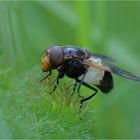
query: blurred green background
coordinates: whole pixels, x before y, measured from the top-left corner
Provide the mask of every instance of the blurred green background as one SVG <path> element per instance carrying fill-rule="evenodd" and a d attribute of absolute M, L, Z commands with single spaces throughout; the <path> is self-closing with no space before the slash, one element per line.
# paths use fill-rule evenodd
<path fill-rule="evenodd" d="M 51 96 L 47 94 L 53 87 L 55 79 L 56 73 L 54 72 L 52 77 L 43 84 L 39 83 L 39 81 L 43 75 L 41 69 L 41 58 L 44 51 L 49 45 L 54 44 L 64 45 L 68 44 L 80 46 L 82 48 L 86 48 L 92 52 L 103 54 L 113 57 L 117 60 L 117 65 L 124 69 L 134 73 L 140 76 L 140 66 L 139 62 L 140 58 L 140 2 L 116 2 L 78 1 L 52 1 L 41 1 L 21 2 L 17 1 L 7 2 L 1 1 L 0 4 L 0 138 L 65 138 L 63 139 L 82 138 L 140 138 L 140 92 L 140 84 L 120 77 L 114 76 L 114 88 L 111 93 L 106 95 L 99 92 L 94 99 L 90 100 L 83 109 L 82 111 L 79 111 L 78 98 L 75 96 L 70 98 L 70 86 L 71 80 L 67 78 L 61 81 L 57 91 Z M 91 93 L 91 91 L 85 88 L 82 88 L 81 93 Z"/>

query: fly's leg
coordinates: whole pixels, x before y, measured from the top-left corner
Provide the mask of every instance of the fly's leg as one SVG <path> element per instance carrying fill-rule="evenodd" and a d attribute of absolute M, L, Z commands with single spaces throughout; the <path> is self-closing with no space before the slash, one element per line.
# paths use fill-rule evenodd
<path fill-rule="evenodd" d="M 52 94 L 56 89 L 59 83 L 59 79 L 60 79 L 58 74 L 55 85 L 53 89 L 49 94 Z"/>
<path fill-rule="evenodd" d="M 38 82 L 41 82 L 48 78 L 52 73 L 51 71 L 48 71 L 48 74 L 43 78 Z"/>
<path fill-rule="evenodd" d="M 56 89 L 59 83 L 59 79 L 63 78 L 64 77 L 64 73 L 59 70 L 58 71 L 59 73 L 57 77 L 55 85 L 53 89 L 49 94 L 52 94 Z"/>
<path fill-rule="evenodd" d="M 89 100 L 97 94 L 98 90 L 92 86 L 83 81 L 82 84 L 83 85 L 90 89 L 94 91 L 94 93 L 87 97 L 81 99 L 80 104 L 80 108 L 82 108 L 83 104 L 85 101 Z M 80 80 L 79 81 L 80 83 Z"/>
<path fill-rule="evenodd" d="M 80 89 L 84 79 L 86 75 L 87 71 L 86 71 L 83 76 L 79 83 L 77 90 L 79 94 L 80 93 Z"/>
<path fill-rule="evenodd" d="M 73 96 L 73 95 L 75 92 L 77 85 L 77 81 L 75 81 L 74 86 L 73 84 L 71 96 Z"/>
<path fill-rule="evenodd" d="M 81 80 L 78 80 L 77 78 L 77 82 L 79 82 L 78 88 L 77 89 L 79 96 L 79 97 L 83 99 L 84 98 L 81 94 L 80 96 L 80 89 L 82 84 L 83 86 L 83 82 L 85 81 L 83 81 L 86 75 L 87 71 L 86 71 L 83 76 Z"/>

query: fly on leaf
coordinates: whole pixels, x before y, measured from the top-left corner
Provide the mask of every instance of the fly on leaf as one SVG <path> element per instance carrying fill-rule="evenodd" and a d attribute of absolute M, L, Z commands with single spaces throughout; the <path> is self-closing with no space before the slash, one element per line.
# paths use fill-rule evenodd
<path fill-rule="evenodd" d="M 57 70 L 58 72 L 56 83 L 52 92 L 50 93 L 54 92 L 57 87 L 58 83 L 59 85 L 59 80 L 66 76 L 75 80 L 75 83 L 73 89 L 73 94 L 77 88 L 78 93 L 80 92 L 80 88 L 82 85 L 94 91 L 90 96 L 86 97 L 82 97 L 80 102 L 82 107 L 84 101 L 85 102 L 90 99 L 97 94 L 98 90 L 98 88 L 101 92 L 105 93 L 109 93 L 113 88 L 113 79 L 112 74 L 115 74 L 134 81 L 139 82 L 140 82 L 140 77 L 137 76 L 131 73 L 126 71 L 119 68 L 114 65 L 115 61 L 111 58 L 107 56 L 102 55 L 93 53 L 91 53 L 85 49 L 79 48 L 75 46 L 70 45 L 62 46 L 57 45 L 53 45 L 46 49 L 46 50 L 43 55 L 42 60 L 42 71 L 47 73 L 46 77 L 39 81 L 42 81 L 49 77 L 52 73 L 52 70 Z"/>

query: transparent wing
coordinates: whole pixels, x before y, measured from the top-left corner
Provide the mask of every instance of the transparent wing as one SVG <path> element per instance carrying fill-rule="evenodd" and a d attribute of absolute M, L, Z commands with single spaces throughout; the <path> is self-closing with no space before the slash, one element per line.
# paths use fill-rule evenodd
<path fill-rule="evenodd" d="M 140 77 L 137 76 L 131 73 L 121 69 L 113 65 L 111 65 L 109 66 L 111 73 L 113 73 L 120 76 L 124 77 L 128 79 L 133 80 L 137 82 L 140 82 Z"/>
<path fill-rule="evenodd" d="M 110 63 L 106 63 L 106 64 L 107 65 L 103 64 L 104 60 L 100 58 L 96 58 L 96 59 L 91 57 L 91 58 L 88 59 L 84 61 L 84 65 L 88 66 L 89 67 L 94 67 L 98 69 L 100 69 L 111 72 L 112 73 L 125 78 L 138 82 L 140 82 L 140 77 L 137 76 L 131 73 L 121 69 Z"/>
<path fill-rule="evenodd" d="M 111 57 L 99 54 L 93 54 L 90 56 L 96 59 L 100 58 L 103 62 L 104 63 L 109 63 L 107 62 L 111 63 L 115 63 L 116 61 L 112 58 Z"/>

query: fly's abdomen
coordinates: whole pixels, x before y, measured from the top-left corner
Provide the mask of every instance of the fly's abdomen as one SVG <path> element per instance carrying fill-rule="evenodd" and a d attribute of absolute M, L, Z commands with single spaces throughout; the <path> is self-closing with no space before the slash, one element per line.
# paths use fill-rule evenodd
<path fill-rule="evenodd" d="M 99 85 L 96 86 L 104 93 L 107 93 L 111 91 L 113 88 L 113 78 L 110 72 L 105 71 L 104 74 L 103 79 L 101 80 Z"/>
<path fill-rule="evenodd" d="M 110 92 L 113 87 L 113 79 L 111 73 L 106 71 L 91 67 L 88 69 L 88 71 L 85 76 L 84 81 L 88 83 L 92 84 L 99 88 L 103 93 L 106 93 Z M 81 80 L 83 76 L 83 75 L 78 78 L 80 80 Z"/>
<path fill-rule="evenodd" d="M 84 81 L 88 83 L 90 83 L 94 85 L 99 85 L 101 80 L 103 79 L 104 74 L 104 70 L 101 70 L 93 67 L 89 67 L 91 68 L 88 68 L 88 70 L 85 76 Z M 83 76 L 83 75 L 79 77 L 79 80 L 81 80 Z"/>

